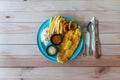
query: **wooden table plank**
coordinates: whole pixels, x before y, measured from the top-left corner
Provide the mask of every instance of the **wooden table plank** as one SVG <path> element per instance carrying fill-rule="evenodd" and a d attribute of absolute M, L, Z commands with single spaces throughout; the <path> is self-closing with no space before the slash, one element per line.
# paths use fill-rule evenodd
<path fill-rule="evenodd" d="M 10 55 L 12 56 L 8 55 L 10 56 L 0 56 L 0 67 L 16 67 L 14 66 L 19 67 L 75 67 L 86 66 L 90 66 L 88 67 L 92 66 L 96 67 L 94 66 L 120 66 L 120 55 L 118 56 L 119 55 L 115 56 L 113 55 L 111 56 L 101 56 L 101 57 L 100 59 L 96 59 L 95 56 L 84 56 L 86 57 L 80 56 L 76 57 L 73 61 L 63 64 L 58 63 L 54 63 L 47 60 L 41 55 L 42 56 L 14 56 Z"/>
<path fill-rule="evenodd" d="M 109 23 L 103 22 L 105 23 L 99 23 L 99 32 L 102 33 L 115 33 L 120 32 L 120 26 L 119 28 L 120 24 L 119 23 L 115 23 L 113 22 Z"/>
<path fill-rule="evenodd" d="M 120 44 L 119 41 L 120 43 L 120 33 L 115 33 L 111 34 L 100 34 L 100 38 L 101 44 Z"/>
<path fill-rule="evenodd" d="M 19 55 L 17 56 L 21 55 L 25 56 L 28 55 L 32 55 L 32 56 L 36 55 L 40 56 L 41 53 L 40 53 L 38 48 L 37 45 L 0 45 L 0 55 L 5 55 L 3 56 L 7 55 L 5 56 L 10 55 Z"/>
<path fill-rule="evenodd" d="M 26 33 L 33 33 L 37 32 L 39 28 L 42 23 L 41 22 L 35 23 L 23 23 L 19 22 L 21 23 L 0 23 L 0 34 L 6 34 L 11 33 L 9 34 L 13 33 L 11 34 L 15 33 L 13 34 L 23 33 L 21 34 Z M 110 22 L 100 22 L 99 25 L 99 32 L 102 33 L 115 33 L 119 32 L 120 34 L 120 26 L 119 28 L 120 22 L 116 23 L 117 22 L 108 23 Z M 85 26 L 88 22 L 78 22 L 81 26 Z"/>
<path fill-rule="evenodd" d="M 38 33 L 34 33 L 28 34 L 30 33 L 27 33 L 23 34 L 0 34 L 0 44 L 17 44 L 15 45 L 20 44 L 36 44 L 36 34 Z"/>
<path fill-rule="evenodd" d="M 7 56 L 11 55 L 15 56 L 14 55 L 19 56 L 23 55 L 21 56 L 28 56 L 26 55 L 31 56 L 40 56 L 41 53 L 38 48 L 37 45 L 0 45 L 0 56 Z M 102 53 L 100 54 L 105 55 L 120 55 L 120 45 L 101 45 L 102 50 L 101 48 L 102 52 L 101 50 Z"/>
<path fill-rule="evenodd" d="M 120 78 L 119 73 L 120 75 L 120 68 L 118 67 L 58 67 L 60 68 L 56 67 L 46 67 L 42 68 L 0 68 L 0 79 L 3 80 L 34 80 L 32 79 L 37 80 L 52 80 L 56 79 L 57 80 L 61 80 L 65 79 L 66 80 L 119 80 Z"/>
<path fill-rule="evenodd" d="M 89 11 L 74 11 L 76 12 L 72 11 L 43 11 L 39 12 L 0 12 L 0 22 L 42 22 L 48 18 L 52 16 L 59 15 L 65 15 L 70 16 L 75 19 L 75 20 L 80 22 L 83 21 L 90 21 L 90 19 L 94 16 L 96 16 L 99 21 L 102 22 L 120 22 L 120 12 L 118 11 L 112 11 L 108 12 L 96 11 L 97 12 Z"/>
<path fill-rule="evenodd" d="M 111 11 L 109 10 L 116 11 L 120 11 L 119 7 L 120 8 L 119 4 L 120 2 L 119 0 L 107 0 L 101 1 L 103 0 L 96 0 L 98 1 L 94 0 L 91 1 L 87 0 L 76 0 L 78 1 L 73 0 L 69 1 L 70 0 L 58 0 L 60 1 L 56 0 L 58 1 L 54 0 L 47 0 L 47 3 L 46 0 L 37 0 L 33 1 L 35 0 L 30 1 L 32 0 L 24 1 L 25 0 L 17 1 L 19 0 L 9 1 L 10 0 L 6 1 L 7 0 L 3 1 L 4 0 L 0 1 L 0 11 L 55 11 L 53 10 L 57 11 L 55 10 L 66 11 L 71 11 L 69 10 L 76 11 Z M 48 3 L 50 4 L 45 4 Z M 90 5 L 93 4 L 95 5 Z M 67 6 L 64 6 L 65 5 Z"/>
<path fill-rule="evenodd" d="M 36 33 L 30 33 L 16 34 L 0 34 L 0 44 L 38 44 L 36 42 L 37 30 Z M 101 44 L 120 44 L 120 33 L 108 33 L 104 34 L 100 34 L 100 38 Z"/>
<path fill-rule="evenodd" d="M 15 34 L 19 33 L 17 34 L 21 33 L 23 34 L 24 33 L 33 33 L 34 31 L 34 33 L 38 31 L 39 28 L 42 23 L 0 23 L 0 34 L 6 34 L 11 33 L 9 34 L 13 33 L 12 34 L 14 33 Z"/>

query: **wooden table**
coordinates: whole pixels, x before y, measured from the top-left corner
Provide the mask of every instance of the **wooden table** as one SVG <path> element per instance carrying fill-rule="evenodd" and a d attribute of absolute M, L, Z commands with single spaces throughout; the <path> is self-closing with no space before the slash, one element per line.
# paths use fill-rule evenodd
<path fill-rule="evenodd" d="M 120 80 L 120 0 L 0 0 L 0 80 Z M 96 16 L 99 21 L 100 38 L 102 50 L 102 55 L 100 59 L 95 59 L 95 57 L 93 56 L 84 56 L 86 57 L 80 56 L 80 55 L 70 62 L 65 64 L 62 64 L 50 62 L 43 57 L 39 51 L 37 46 L 36 43 L 36 35 L 39 28 L 39 27 L 45 19 L 55 15 L 66 15 L 72 17 L 77 21 L 79 22 L 81 26 L 83 26 L 94 16 Z"/>

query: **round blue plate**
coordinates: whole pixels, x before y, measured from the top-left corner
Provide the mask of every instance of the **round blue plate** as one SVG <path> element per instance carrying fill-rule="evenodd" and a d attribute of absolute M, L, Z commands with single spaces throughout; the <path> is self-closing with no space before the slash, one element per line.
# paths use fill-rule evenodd
<path fill-rule="evenodd" d="M 41 40 L 41 34 L 44 28 L 48 27 L 49 25 L 50 18 L 48 19 L 44 22 L 43 23 L 40 27 L 37 34 L 37 44 L 40 51 L 45 58 L 53 62 L 57 62 L 57 58 L 55 57 L 58 55 L 53 56 L 49 56 L 46 52 L 46 48 L 53 43 L 50 42 L 47 46 L 45 45 L 44 44 Z M 78 54 L 80 54 L 84 43 L 84 38 L 82 34 L 81 39 L 79 43 L 78 47 L 70 58 L 69 61 L 73 60 L 76 56 L 77 57 Z M 64 18 L 68 21 L 74 20 L 70 17 L 66 16 L 61 16 Z M 78 28 L 80 28 L 80 25 L 78 25 Z"/>

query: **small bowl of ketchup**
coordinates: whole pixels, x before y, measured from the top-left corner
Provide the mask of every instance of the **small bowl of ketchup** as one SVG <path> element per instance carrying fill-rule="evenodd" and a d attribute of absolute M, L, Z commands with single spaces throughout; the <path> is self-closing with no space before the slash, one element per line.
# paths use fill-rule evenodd
<path fill-rule="evenodd" d="M 51 41 L 54 45 L 59 45 L 62 41 L 62 35 L 60 34 L 54 34 L 53 36 L 52 34 Z"/>

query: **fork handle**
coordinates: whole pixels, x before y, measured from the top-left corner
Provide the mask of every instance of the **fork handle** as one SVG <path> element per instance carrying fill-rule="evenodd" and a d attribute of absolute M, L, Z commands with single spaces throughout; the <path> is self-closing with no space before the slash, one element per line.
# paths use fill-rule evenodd
<path fill-rule="evenodd" d="M 99 52 L 99 43 L 100 42 L 96 41 L 95 46 L 95 58 L 98 59 L 100 57 Z"/>

